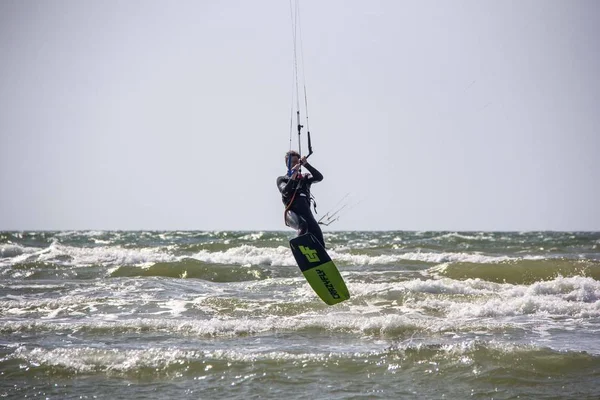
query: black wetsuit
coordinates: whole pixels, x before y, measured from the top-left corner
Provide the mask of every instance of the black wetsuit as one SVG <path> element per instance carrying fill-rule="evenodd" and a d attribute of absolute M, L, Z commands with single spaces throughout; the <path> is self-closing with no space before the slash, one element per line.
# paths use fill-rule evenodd
<path fill-rule="evenodd" d="M 293 202 L 288 209 L 296 214 L 300 220 L 299 234 L 304 234 L 308 232 L 312 233 L 321 243 L 325 248 L 325 245 L 322 232 L 318 223 L 315 219 L 310 208 L 310 188 L 313 182 L 319 182 L 323 179 L 323 175 L 308 163 L 303 166 L 312 174 L 304 175 L 300 178 L 293 180 L 286 175 L 277 178 L 277 185 L 282 195 L 282 201 L 287 208 L 293 197 Z"/>

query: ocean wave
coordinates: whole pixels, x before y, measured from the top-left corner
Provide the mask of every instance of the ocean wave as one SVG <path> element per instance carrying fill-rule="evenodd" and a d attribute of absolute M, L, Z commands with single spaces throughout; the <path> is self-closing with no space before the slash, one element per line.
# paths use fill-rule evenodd
<path fill-rule="evenodd" d="M 25 254 L 33 254 L 39 251 L 39 248 L 31 247 L 27 247 L 16 244 L 0 244 L 0 258 L 10 258 L 19 256 Z"/>
<path fill-rule="evenodd" d="M 94 347 L 62 347 L 50 349 L 31 346 L 18 346 L 4 359 L 3 363 L 14 361 L 28 366 L 20 369 L 24 377 L 39 371 L 56 374 L 65 373 L 101 373 L 110 375 L 137 374 L 161 376 L 179 373 L 194 376 L 237 373 L 248 368 L 274 372 L 285 366 L 296 367 L 301 366 L 304 374 L 312 370 L 317 372 L 326 367 L 358 372 L 367 367 L 374 373 L 378 371 L 392 374 L 410 371 L 440 374 L 462 372 L 474 378 L 492 377 L 497 370 L 512 371 L 509 375 L 502 375 L 517 383 L 525 373 L 528 379 L 547 381 L 549 377 L 579 376 L 595 376 L 600 364 L 600 356 L 574 351 L 559 351 L 532 345 L 514 345 L 492 341 L 470 340 L 454 344 L 416 343 L 409 341 L 383 350 L 362 352 L 341 352 L 331 351 L 295 352 L 287 350 L 243 350 L 221 349 L 207 350 L 185 349 L 174 347 L 154 347 L 143 349 L 113 349 Z"/>
<path fill-rule="evenodd" d="M 365 334 L 400 334 L 407 329 L 424 329 L 428 331 L 451 329 L 471 329 L 476 318 L 498 318 L 498 324 L 512 324 L 510 317 L 536 315 L 543 319 L 586 318 L 600 318 L 600 281 L 587 277 L 560 277 L 550 281 L 536 282 L 530 285 L 518 285 L 490 282 L 478 279 L 456 280 L 447 278 L 437 279 L 414 279 L 396 282 L 363 283 L 346 279 L 352 296 L 350 300 L 328 309 L 318 298 L 304 279 L 294 275 L 273 279 L 260 279 L 249 272 L 237 272 L 227 288 L 204 277 L 204 282 L 170 283 L 166 281 L 135 281 L 115 281 L 110 285 L 46 299 L 19 297 L 0 300 L 0 315 L 9 316 L 48 319 L 42 323 L 23 321 L 25 329 L 47 326 L 62 329 L 105 328 L 110 330 L 163 329 L 197 334 L 201 336 L 251 334 L 270 331 L 314 329 L 347 331 Z M 200 320 L 158 321 L 150 317 L 154 314 L 178 316 L 185 312 L 185 318 L 200 318 Z M 179 285 L 173 288 L 181 292 L 179 297 L 163 299 L 164 284 Z M 72 318 L 73 325 L 53 325 L 53 318 Z M 109 312 L 117 321 L 102 321 L 102 312 Z M 90 317 L 94 315 L 98 317 L 86 322 L 76 321 L 79 317 Z M 494 326 L 495 321 L 481 320 L 482 326 Z M 17 325 L 2 325 L 10 331 Z M 108 292 L 114 293 L 111 298 L 105 297 Z M 136 320 L 130 320 L 132 315 L 138 316 Z M 263 300 L 253 300 L 256 295 Z"/>
<path fill-rule="evenodd" d="M 470 241 L 493 241 L 491 242 L 497 241 L 497 238 L 490 234 L 486 234 L 485 232 L 472 232 L 471 234 L 467 234 L 467 232 L 461 232 L 463 233 L 455 232 L 451 232 L 440 235 L 432 237 L 431 240 L 446 240 L 448 239 L 452 240 L 456 239 Z M 500 239 L 506 239 L 507 237 L 505 236 Z"/>
<path fill-rule="evenodd" d="M 98 335 L 103 333 L 108 335 L 146 332 L 167 332 L 171 334 L 209 338 L 214 337 L 239 337 L 276 332 L 309 332 L 351 333 L 362 336 L 378 337 L 400 339 L 410 337 L 418 332 L 427 333 L 437 333 L 462 331 L 466 332 L 486 330 L 496 330 L 507 325 L 503 322 L 467 320 L 463 319 L 454 321 L 437 318 L 423 318 L 416 315 L 414 307 L 406 307 L 406 314 L 378 314 L 378 307 L 360 306 L 351 311 L 340 311 L 329 313 L 303 312 L 298 308 L 294 315 L 272 315 L 261 313 L 255 316 L 232 317 L 228 315 L 206 319 L 178 318 L 161 318 L 109 319 L 105 320 L 98 318 L 72 321 L 68 322 L 49 319 L 43 320 L 17 320 L 0 322 L 0 332 L 7 335 L 18 333 L 35 332 L 57 332 Z M 210 303 L 200 303 L 197 307 L 211 307 Z M 186 305 L 179 302 L 177 307 L 180 311 Z"/>
<path fill-rule="evenodd" d="M 478 298 L 474 297 L 467 301 L 451 298 L 442 297 L 442 298 L 431 297 L 418 300 L 416 306 L 420 305 L 424 309 L 434 310 L 452 320 L 468 320 L 472 318 L 488 318 L 513 317 L 527 315 L 537 315 L 545 319 L 554 318 L 600 318 L 600 282 L 590 278 L 577 277 L 559 278 L 552 281 L 539 282 L 529 286 L 517 286 L 506 284 L 497 284 L 497 288 L 492 294 Z"/>
<path fill-rule="evenodd" d="M 261 231 L 257 232 L 248 233 L 237 238 L 238 240 L 255 241 L 259 240 L 265 236 L 265 232 Z"/>
<path fill-rule="evenodd" d="M 510 259 L 492 264 L 471 261 L 467 262 L 447 263 L 431 268 L 430 272 L 436 275 L 456 279 L 473 279 L 477 278 L 493 282 L 504 282 L 518 284 L 529 284 L 537 281 L 550 280 L 560 276 L 588 276 L 600 281 L 600 262 L 591 260 L 544 259 L 537 257 L 525 257 L 518 259 Z"/>
<path fill-rule="evenodd" d="M 452 318 L 458 317 L 462 313 L 464 317 L 481 316 L 509 316 L 538 313 L 545 316 L 596 317 L 600 316 L 600 281 L 587 277 L 577 276 L 573 277 L 558 277 L 552 280 L 534 283 L 530 285 L 516 285 L 505 283 L 495 283 L 477 279 L 456 280 L 445 278 L 441 279 L 411 280 L 402 282 L 369 284 L 353 283 L 349 285 L 353 298 L 357 303 L 365 299 L 379 299 L 398 302 L 398 304 L 409 305 L 415 310 L 435 309 Z"/>
<path fill-rule="evenodd" d="M 589 374 L 596 375 L 594 369 L 600 367 L 600 355 L 576 351 L 562 351 L 536 345 L 515 344 L 493 340 L 487 341 L 478 339 L 446 344 L 416 343 L 409 341 L 396 345 L 391 346 L 388 353 L 390 356 L 395 355 L 397 360 L 410 361 L 417 363 L 425 361 L 430 365 L 445 365 L 458 363 L 458 365 L 476 367 L 472 372 L 476 376 L 499 369 L 508 369 L 516 372 L 513 379 L 518 380 L 524 372 L 529 379 L 538 376 L 546 380 L 551 376 L 559 376 L 567 374 Z M 528 360 L 524 364 L 523 360 Z"/>
<path fill-rule="evenodd" d="M 55 234 L 56 237 L 73 237 L 77 236 L 92 237 L 107 235 L 118 235 L 120 232 L 112 231 L 90 230 L 84 231 L 60 231 Z"/>
<path fill-rule="evenodd" d="M 37 261 L 49 261 L 67 265 L 75 265 L 79 266 L 84 265 L 139 265 L 152 263 L 176 261 L 180 258 L 167 252 L 168 248 L 124 248 L 120 246 L 78 247 L 68 246 L 54 243 L 49 247 L 39 253 Z"/>
<path fill-rule="evenodd" d="M 130 248 L 119 245 L 105 245 L 104 239 L 97 243 L 104 245 L 80 247 L 62 244 L 55 240 L 47 247 L 43 248 L 26 247 L 18 245 L 1 245 L 0 253 L 3 257 L 1 264 L 7 266 L 22 263 L 48 262 L 69 266 L 88 266 L 92 265 L 113 266 L 146 266 L 159 263 L 174 263 L 190 258 L 210 264 L 253 266 L 295 266 L 296 263 L 289 247 L 278 245 L 271 238 L 267 247 L 245 244 L 237 246 L 230 244 L 209 242 L 183 246 L 172 244 L 163 246 Z M 505 272 L 511 263 L 517 270 L 523 261 L 562 260 L 557 256 L 529 255 L 515 256 L 488 254 L 477 252 L 452 252 L 418 251 L 405 252 L 400 249 L 388 249 L 384 254 L 362 249 L 347 249 L 343 247 L 335 247 L 329 250 L 330 257 L 340 266 L 357 266 L 392 265 L 400 263 L 413 262 L 429 264 L 454 264 L 450 267 L 441 269 L 437 272 L 460 279 L 460 276 L 469 277 L 476 276 L 471 274 L 494 274 L 495 270 L 484 265 L 502 265 Z M 260 232 L 256 234 L 257 240 L 262 237 Z"/>
<path fill-rule="evenodd" d="M 109 271 L 109 276 L 116 277 L 155 276 L 177 278 L 189 278 L 200 279 L 215 282 L 237 282 L 255 280 L 267 279 L 273 276 L 273 271 L 263 268 L 254 266 L 236 266 L 220 264 L 210 264 L 194 259 L 184 259 L 180 261 L 159 263 L 144 267 L 136 266 L 121 266 L 114 268 Z"/>
<path fill-rule="evenodd" d="M 498 263 L 520 259 L 506 256 L 496 256 L 468 253 L 446 253 L 413 252 L 381 255 L 355 254 L 337 250 L 330 250 L 329 255 L 334 261 L 343 265 L 361 266 L 366 265 L 381 265 L 392 264 L 404 261 L 414 261 L 428 263 L 466 262 L 479 263 Z M 249 245 L 244 245 L 221 251 L 214 251 L 202 250 L 191 257 L 208 263 L 221 264 L 254 265 L 279 265 L 290 266 L 296 264 L 289 248 L 282 246 L 266 248 Z"/>
<path fill-rule="evenodd" d="M 415 261 L 427 263 L 469 262 L 480 263 L 498 263 L 515 259 L 507 256 L 489 256 L 480 254 L 462 253 L 448 253 L 412 252 L 387 255 L 380 255 L 374 256 L 363 254 L 354 254 L 331 251 L 330 255 L 333 260 L 342 262 L 353 265 L 376 265 L 397 263 L 400 261 Z"/>
<path fill-rule="evenodd" d="M 249 265 L 266 265 L 295 266 L 296 264 L 290 249 L 288 247 L 280 246 L 272 248 L 265 248 L 248 245 L 241 246 L 232 248 L 222 251 L 211 252 L 206 250 L 202 250 L 190 257 L 207 263 L 220 264 Z"/>

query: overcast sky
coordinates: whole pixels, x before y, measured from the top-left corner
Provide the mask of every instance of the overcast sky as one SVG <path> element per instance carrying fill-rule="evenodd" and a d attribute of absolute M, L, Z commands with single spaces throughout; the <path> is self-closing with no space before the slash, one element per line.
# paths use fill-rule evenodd
<path fill-rule="evenodd" d="M 600 230 L 600 1 L 586 1 L 341 1 L 301 0 L 301 20 L 310 120 L 314 151 L 309 161 L 325 175 L 324 181 L 312 187 L 322 214 L 349 192 L 360 202 L 329 228 L 342 230 Z M 283 206 L 274 180 L 285 171 L 283 157 L 289 146 L 293 45 L 289 2 L 281 0 L 177 1 L 0 1 L 0 229 L 220 229 L 283 230 Z"/>

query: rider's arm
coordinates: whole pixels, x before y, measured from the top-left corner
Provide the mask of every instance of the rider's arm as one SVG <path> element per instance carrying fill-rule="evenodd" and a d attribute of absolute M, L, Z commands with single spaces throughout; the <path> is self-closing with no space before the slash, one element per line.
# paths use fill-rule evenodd
<path fill-rule="evenodd" d="M 288 196 L 288 195 L 295 190 L 296 180 L 291 178 L 287 179 L 289 178 L 283 176 L 277 178 L 277 185 L 279 189 L 279 190 L 284 196 Z"/>
<path fill-rule="evenodd" d="M 303 164 L 309 172 L 310 172 L 312 176 L 308 178 L 308 182 L 312 183 L 315 182 L 319 182 L 323 180 L 323 175 L 315 168 L 311 165 L 307 163 Z"/>

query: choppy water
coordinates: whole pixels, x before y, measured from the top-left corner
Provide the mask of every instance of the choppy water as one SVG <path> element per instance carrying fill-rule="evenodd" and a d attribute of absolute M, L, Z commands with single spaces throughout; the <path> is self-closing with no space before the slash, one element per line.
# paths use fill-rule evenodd
<path fill-rule="evenodd" d="M 319 398 L 494 399 L 600 399 L 600 233 L 354 232 L 325 233 L 331 255 L 346 280 L 352 299 L 332 307 L 326 306 L 313 293 L 296 266 L 288 246 L 289 232 L 0 232 L 0 396 L 56 398 L 216 398 L 239 399 L 266 398 L 311 399 Z"/>

